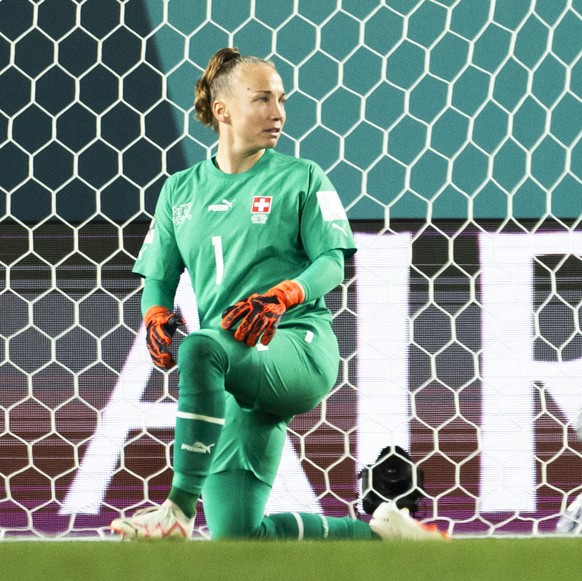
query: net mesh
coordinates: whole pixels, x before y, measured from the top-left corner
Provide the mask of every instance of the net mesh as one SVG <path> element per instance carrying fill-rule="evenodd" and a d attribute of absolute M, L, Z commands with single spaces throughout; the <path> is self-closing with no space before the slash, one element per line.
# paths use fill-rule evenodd
<path fill-rule="evenodd" d="M 318 161 L 338 189 L 361 248 L 347 267 L 345 282 L 328 296 L 342 357 L 338 382 L 324 403 L 291 423 L 281 469 L 268 507 L 270 511 L 306 510 L 361 518 L 359 474 L 386 445 L 403 446 L 423 472 L 426 497 L 418 516 L 456 534 L 544 533 L 554 530 L 557 516 L 582 488 L 582 455 L 576 432 L 582 380 L 582 276 L 580 102 L 581 1 L 577 0 L 287 0 L 283 1 L 11 0 L 0 5 L 0 536 L 103 536 L 112 517 L 165 498 L 171 479 L 172 436 L 177 393 L 176 374 L 154 371 L 146 353 L 139 306 L 140 280 L 130 274 L 166 176 L 212 154 L 216 136 L 193 120 L 193 85 L 216 49 L 229 45 L 275 61 L 289 94 L 287 123 L 278 150 Z M 181 284 L 176 305 L 195 329 L 196 309 L 186 281 Z M 196 532 L 206 535 L 204 516 L 200 510 Z"/>

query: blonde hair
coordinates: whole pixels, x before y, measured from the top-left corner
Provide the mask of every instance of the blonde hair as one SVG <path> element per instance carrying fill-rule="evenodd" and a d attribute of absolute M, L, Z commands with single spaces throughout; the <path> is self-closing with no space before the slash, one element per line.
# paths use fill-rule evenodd
<path fill-rule="evenodd" d="M 218 128 L 218 123 L 213 113 L 212 104 L 217 97 L 228 95 L 232 88 L 234 73 L 240 65 L 245 63 L 256 64 L 267 64 L 274 68 L 274 64 L 270 61 L 252 56 L 242 56 L 236 47 L 219 49 L 209 61 L 205 71 L 195 86 L 195 118 L 204 125 L 213 128 L 216 132 Z"/>

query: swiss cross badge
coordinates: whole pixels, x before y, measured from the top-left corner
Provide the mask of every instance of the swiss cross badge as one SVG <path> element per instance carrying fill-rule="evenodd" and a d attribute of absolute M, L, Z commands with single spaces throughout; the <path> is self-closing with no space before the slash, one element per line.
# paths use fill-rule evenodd
<path fill-rule="evenodd" d="M 252 201 L 251 210 L 251 218 L 253 223 L 263 224 L 266 223 L 269 214 L 271 210 L 272 202 L 272 196 L 254 196 Z"/>

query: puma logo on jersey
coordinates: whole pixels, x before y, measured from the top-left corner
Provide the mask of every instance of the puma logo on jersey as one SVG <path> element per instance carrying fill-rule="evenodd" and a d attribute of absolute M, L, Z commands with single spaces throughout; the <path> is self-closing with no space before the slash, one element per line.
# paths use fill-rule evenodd
<path fill-rule="evenodd" d="M 208 211 L 211 212 L 226 212 L 230 210 L 234 202 L 230 202 L 228 201 L 229 200 L 223 199 L 221 204 L 212 204 L 208 206 Z"/>
<path fill-rule="evenodd" d="M 347 225 L 345 225 L 341 226 L 333 222 L 332 227 L 335 228 L 341 232 L 346 236 L 348 235 L 347 230 Z"/>
<path fill-rule="evenodd" d="M 184 444 L 181 445 L 181 449 L 191 452 L 203 454 L 211 454 L 212 448 L 216 445 L 214 444 L 206 445 L 200 442 L 196 442 L 192 445 Z"/>

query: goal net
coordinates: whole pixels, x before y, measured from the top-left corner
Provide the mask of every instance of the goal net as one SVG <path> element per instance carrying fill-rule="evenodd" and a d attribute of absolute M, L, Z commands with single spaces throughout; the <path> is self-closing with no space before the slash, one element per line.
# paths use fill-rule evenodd
<path fill-rule="evenodd" d="M 337 384 L 322 404 L 290 424 L 282 465 L 267 509 L 271 512 L 300 510 L 362 518 L 360 474 L 386 446 L 402 446 L 424 473 L 424 499 L 418 517 L 456 535 L 537 534 L 554 531 L 558 516 L 582 488 L 582 448 L 577 439 L 578 412 L 582 406 L 582 300 L 581 73 L 582 3 L 578 0 L 248 0 L 83 0 L 10 0 L 0 5 L 0 537 L 104 537 L 113 518 L 164 499 L 170 486 L 177 375 L 154 370 L 146 350 L 140 308 L 141 280 L 130 274 L 165 177 L 213 154 L 216 136 L 193 121 L 193 88 L 212 53 L 225 45 L 274 60 L 288 90 L 288 120 L 278 150 L 319 162 L 339 191 L 360 247 L 341 285 L 327 296 L 342 357 Z M 180 285 L 175 302 L 193 332 L 197 321 L 195 300 L 186 280 Z M 196 534 L 207 535 L 202 509 L 196 520 Z"/>

